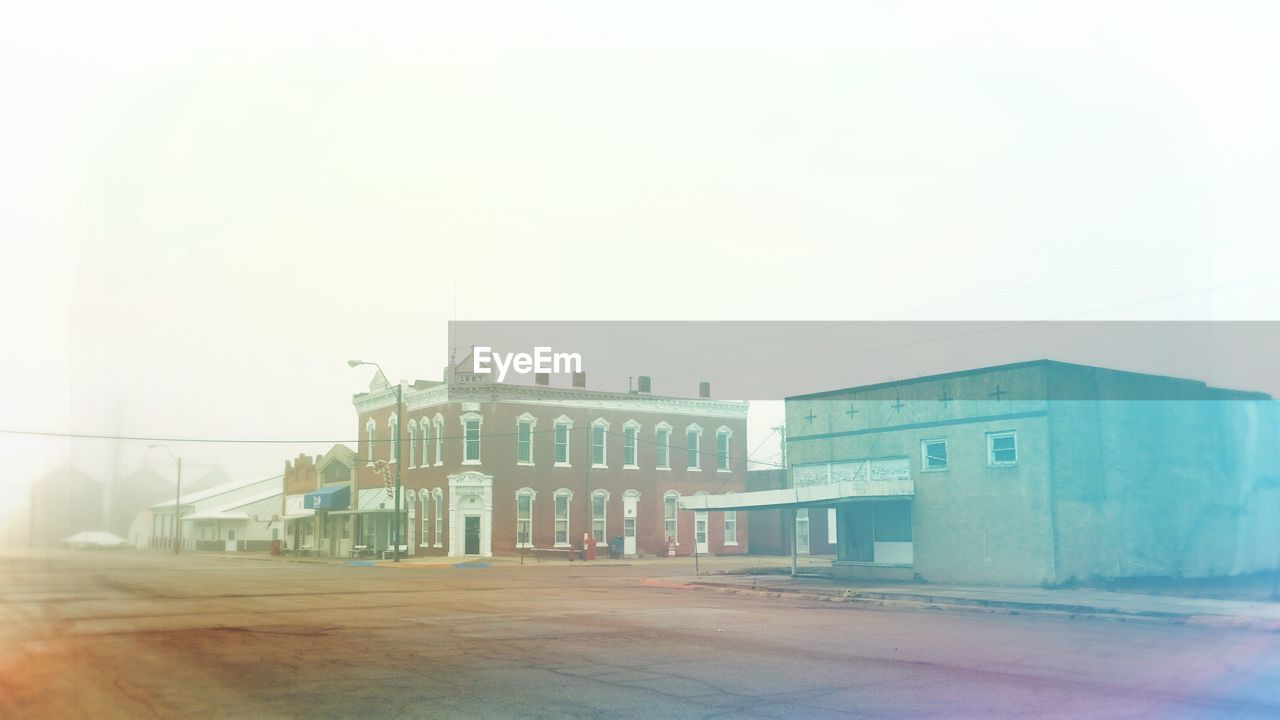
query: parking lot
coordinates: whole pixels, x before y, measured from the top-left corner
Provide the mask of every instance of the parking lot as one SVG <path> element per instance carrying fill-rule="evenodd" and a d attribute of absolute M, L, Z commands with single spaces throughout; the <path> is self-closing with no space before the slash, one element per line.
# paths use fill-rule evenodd
<path fill-rule="evenodd" d="M 1280 712 L 1280 635 L 1265 632 L 992 613 L 857 607 L 832 602 L 691 589 L 682 583 L 694 570 L 687 560 L 639 563 L 517 563 L 350 565 L 123 551 L 0 556 L 0 717 L 136 717 L 375 718 L 488 717 L 673 718 L 738 717 L 1276 717 Z"/>

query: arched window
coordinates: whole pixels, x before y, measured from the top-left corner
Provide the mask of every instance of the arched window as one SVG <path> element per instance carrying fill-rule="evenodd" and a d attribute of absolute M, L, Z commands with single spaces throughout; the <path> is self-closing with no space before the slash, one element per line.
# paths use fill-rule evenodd
<path fill-rule="evenodd" d="M 536 491 L 525 486 L 516 492 L 516 548 L 534 548 L 533 536 L 534 501 L 536 497 Z"/>
<path fill-rule="evenodd" d="M 408 466 L 411 469 L 416 467 L 416 445 L 417 425 L 416 421 L 411 419 L 408 428 L 408 443 L 409 447 Z"/>
<path fill-rule="evenodd" d="M 420 491 L 420 497 L 422 506 L 421 511 L 421 524 L 420 545 L 428 548 L 431 544 L 430 522 L 431 514 L 431 496 L 429 491 L 425 488 Z"/>
<path fill-rule="evenodd" d="M 438 548 L 443 546 L 442 540 L 443 536 L 443 507 L 442 509 L 443 494 L 441 489 L 437 487 L 432 492 L 434 507 L 434 545 Z"/>
<path fill-rule="evenodd" d="M 624 423 L 623 434 L 623 468 L 638 469 L 638 453 L 637 444 L 638 436 L 641 426 L 636 420 L 632 419 Z"/>
<path fill-rule="evenodd" d="M 375 460 L 374 451 L 374 447 L 376 439 L 376 422 L 373 418 L 369 418 L 366 425 L 367 462 L 371 464 Z"/>
<path fill-rule="evenodd" d="M 460 421 L 463 428 L 463 464 L 479 464 L 481 460 L 481 427 L 484 419 L 479 413 L 469 412 L 460 416 Z"/>
<path fill-rule="evenodd" d="M 531 414 L 526 412 L 517 418 L 516 437 L 516 460 L 519 465 L 533 465 L 532 449 L 533 448 L 532 435 L 537 423 L 537 418 Z"/>
<path fill-rule="evenodd" d="M 681 494 L 677 491 L 671 490 L 664 494 L 664 532 L 667 538 L 678 544 L 678 501 Z"/>
<path fill-rule="evenodd" d="M 442 465 L 444 461 L 443 448 L 443 430 L 444 420 L 442 415 L 438 413 L 433 418 L 435 437 L 435 454 L 434 465 L 438 466 Z"/>
<path fill-rule="evenodd" d="M 591 435 L 591 462 L 593 468 L 607 468 L 607 436 L 611 424 L 603 418 L 598 418 L 592 422 Z"/>
<path fill-rule="evenodd" d="M 610 495 L 609 491 L 601 489 L 592 492 L 592 536 L 597 545 L 607 545 L 606 533 L 607 529 L 607 506 Z"/>
<path fill-rule="evenodd" d="M 389 462 L 396 463 L 399 461 L 399 447 L 400 443 L 398 418 L 393 414 L 389 419 L 388 424 L 391 442 L 390 454 L 390 458 Z"/>
<path fill-rule="evenodd" d="M 696 424 L 691 424 L 686 430 L 687 469 L 691 471 L 701 471 L 701 442 L 702 428 Z"/>
<path fill-rule="evenodd" d="M 567 467 L 571 466 L 570 455 L 570 437 L 573 426 L 573 420 L 563 415 L 554 420 L 554 466 Z"/>
<path fill-rule="evenodd" d="M 424 417 L 420 420 L 421 442 L 421 467 L 428 467 L 430 464 L 430 456 L 429 452 L 430 448 L 429 442 L 430 436 L 430 422 L 428 418 Z"/>
<path fill-rule="evenodd" d="M 554 498 L 554 543 L 556 547 L 569 547 L 571 535 L 570 514 L 573 492 L 565 487 L 555 491 Z"/>
<path fill-rule="evenodd" d="M 717 471 L 722 472 L 730 472 L 730 461 L 729 457 L 730 447 L 730 440 L 732 436 L 732 430 L 722 425 L 716 432 L 716 443 Z"/>
<path fill-rule="evenodd" d="M 655 428 L 655 468 L 661 470 L 670 470 L 670 442 L 672 426 L 668 423 L 664 421 L 659 423 Z"/>

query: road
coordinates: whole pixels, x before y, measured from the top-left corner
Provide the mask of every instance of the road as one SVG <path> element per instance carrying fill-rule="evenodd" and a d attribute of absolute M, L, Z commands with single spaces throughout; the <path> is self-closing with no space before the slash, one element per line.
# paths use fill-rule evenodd
<path fill-rule="evenodd" d="M 594 565 L 564 562 L 462 569 L 445 566 L 362 567 L 120 551 L 0 556 L 0 718 L 594 718 L 1093 717 L 1280 718 L 1280 634 L 1028 615 L 854 607 L 838 603 L 690 590 L 654 577 L 692 569 L 678 564 Z"/>

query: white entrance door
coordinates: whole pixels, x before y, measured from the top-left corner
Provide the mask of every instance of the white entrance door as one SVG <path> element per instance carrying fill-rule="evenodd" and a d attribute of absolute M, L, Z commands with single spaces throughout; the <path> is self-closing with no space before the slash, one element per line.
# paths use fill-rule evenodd
<path fill-rule="evenodd" d="M 698 511 L 695 515 L 695 551 L 699 554 L 705 554 L 709 552 L 708 533 L 708 518 L 706 513 Z"/>
<path fill-rule="evenodd" d="M 227 552 L 234 552 L 237 550 L 236 533 L 235 529 L 228 529 L 224 549 Z"/>
<path fill-rule="evenodd" d="M 624 501 L 623 552 L 625 556 L 631 557 L 636 555 L 636 535 L 637 507 L 640 493 L 634 490 L 629 490 L 624 493 Z"/>

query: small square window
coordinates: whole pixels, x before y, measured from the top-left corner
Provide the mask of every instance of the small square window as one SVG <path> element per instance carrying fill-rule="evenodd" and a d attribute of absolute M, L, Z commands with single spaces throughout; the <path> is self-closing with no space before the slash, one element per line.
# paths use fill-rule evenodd
<path fill-rule="evenodd" d="M 946 439 L 934 439 L 932 440 L 925 440 L 921 442 L 922 467 L 923 471 L 938 471 L 948 469 L 948 449 Z"/>
<path fill-rule="evenodd" d="M 1015 432 L 1002 432 L 987 434 L 988 452 L 988 464 L 994 466 L 1013 465 L 1017 463 L 1017 441 Z"/>

